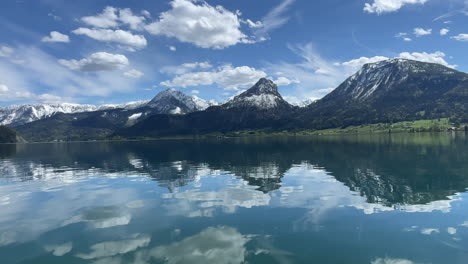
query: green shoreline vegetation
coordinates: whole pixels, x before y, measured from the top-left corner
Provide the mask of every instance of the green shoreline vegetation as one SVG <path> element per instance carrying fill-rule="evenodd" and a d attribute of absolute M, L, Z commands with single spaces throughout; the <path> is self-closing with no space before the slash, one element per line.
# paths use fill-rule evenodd
<path fill-rule="evenodd" d="M 468 124 L 453 124 L 449 118 L 442 118 L 440 119 L 428 120 L 406 121 L 394 123 L 382 123 L 351 126 L 344 128 L 336 128 L 320 130 L 287 130 L 278 132 L 273 130 L 246 130 L 226 132 L 224 133 L 220 132 L 192 135 L 183 135 L 152 137 L 107 137 L 85 140 L 64 140 L 42 141 L 31 141 L 31 143 L 52 142 L 78 142 L 101 141 L 121 141 L 144 140 L 167 140 L 190 139 L 223 138 L 256 137 L 289 136 L 317 136 L 340 135 L 357 135 L 380 134 L 414 133 L 435 132 L 460 131 L 468 131 Z M 21 141 L 17 143 L 25 143 L 25 141 Z"/>
<path fill-rule="evenodd" d="M 415 133 L 436 132 L 459 131 L 468 131 L 468 124 L 460 124 L 456 126 L 450 122 L 450 118 L 442 118 L 440 119 L 428 120 L 406 121 L 394 123 L 381 123 L 355 126 L 351 126 L 344 128 L 338 128 L 319 130 L 312 130 L 282 131 L 281 132 L 269 130 L 247 130 L 235 131 L 223 133 L 219 132 L 197 135 L 173 136 L 169 137 L 159 137 L 155 138 L 147 137 L 138 137 L 132 138 L 114 137 L 113 140 L 126 140 L 130 139 L 139 140 L 166 139 L 191 139 L 195 138 L 232 137 L 251 137 L 274 136 L 316 136 L 339 135 L 358 135 L 375 134 L 394 133 Z"/>

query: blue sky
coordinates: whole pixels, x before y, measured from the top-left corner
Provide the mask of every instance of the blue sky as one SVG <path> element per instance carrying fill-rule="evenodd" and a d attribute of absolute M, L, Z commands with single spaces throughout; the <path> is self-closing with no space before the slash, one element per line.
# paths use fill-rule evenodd
<path fill-rule="evenodd" d="M 205 0 L 143 0 L 135 1 L 85 0 L 81 1 L 37 0 L 2 0 L 0 7 L 0 105 L 43 102 L 67 102 L 93 104 L 116 103 L 149 99 L 164 89 L 175 88 L 202 98 L 222 101 L 248 88 L 262 76 L 276 80 L 284 97 L 292 102 L 323 97 L 365 63 L 398 57 L 438 63 L 468 72 L 467 54 L 468 46 L 468 0 L 332 0 L 322 1 L 300 0 Z"/>

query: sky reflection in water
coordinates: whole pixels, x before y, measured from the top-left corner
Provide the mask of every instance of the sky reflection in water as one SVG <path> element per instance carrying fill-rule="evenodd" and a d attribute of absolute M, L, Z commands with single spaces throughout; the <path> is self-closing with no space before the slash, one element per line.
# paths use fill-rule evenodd
<path fill-rule="evenodd" d="M 299 138 L 204 141 L 182 141 L 6 145 L 0 146 L 0 254 L 3 263 L 371 263 L 467 263 L 468 216 L 465 190 L 468 185 L 468 150 L 465 135 L 404 135 L 339 138 Z"/>

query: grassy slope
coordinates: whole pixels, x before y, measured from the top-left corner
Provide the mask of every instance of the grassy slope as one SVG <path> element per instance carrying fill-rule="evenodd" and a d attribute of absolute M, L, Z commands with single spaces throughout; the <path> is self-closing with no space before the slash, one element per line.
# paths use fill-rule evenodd
<path fill-rule="evenodd" d="M 453 127 L 448 118 L 443 118 L 441 119 L 429 120 L 407 121 L 390 124 L 391 123 L 383 123 L 355 126 L 351 126 L 344 128 L 340 128 L 321 130 L 302 130 L 294 132 L 289 131 L 268 133 L 268 131 L 240 131 L 228 133 L 225 135 L 235 137 L 239 136 L 266 135 L 330 135 L 353 134 L 389 133 L 426 132 L 439 132 L 446 131 Z M 463 126 L 458 129 L 463 130 Z"/>

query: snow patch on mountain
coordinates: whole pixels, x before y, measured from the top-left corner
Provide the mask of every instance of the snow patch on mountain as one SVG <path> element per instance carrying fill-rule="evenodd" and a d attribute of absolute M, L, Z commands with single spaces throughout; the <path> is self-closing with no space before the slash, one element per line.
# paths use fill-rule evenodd
<path fill-rule="evenodd" d="M 249 107 L 253 107 L 261 109 L 270 109 L 275 108 L 281 105 L 286 105 L 290 106 L 290 104 L 285 101 L 279 93 L 277 85 L 272 82 L 272 81 L 265 78 L 262 78 L 251 88 L 241 94 L 236 96 L 222 106 L 226 108 Z"/>
<path fill-rule="evenodd" d="M 123 104 L 110 104 L 98 106 L 94 105 L 65 103 L 59 104 L 34 104 L 16 105 L 0 107 L 0 125 L 19 125 L 31 122 L 50 117 L 58 113 L 63 113 L 67 114 L 89 112 L 102 110 L 121 109 L 133 110 L 146 105 L 149 101 L 136 101 Z"/>
<path fill-rule="evenodd" d="M 191 96 L 184 94 L 184 93 L 174 89 L 168 89 L 161 92 L 146 105 L 152 109 L 156 109 L 158 113 L 163 114 L 185 114 L 197 111 L 202 111 L 215 104 L 200 98 L 196 96 Z"/>
<path fill-rule="evenodd" d="M 343 83 L 341 89 L 337 92 L 344 94 L 350 94 L 353 100 L 365 100 L 373 95 L 377 91 L 381 89 L 388 89 L 405 81 L 411 74 L 420 73 L 428 73 L 434 71 L 434 66 L 437 66 L 436 70 L 441 74 L 445 74 L 450 75 L 455 73 L 456 71 L 450 68 L 435 64 L 429 63 L 423 63 L 416 61 L 397 58 L 399 59 L 393 59 L 381 61 L 374 63 L 366 64 L 356 73 L 350 77 Z"/>

